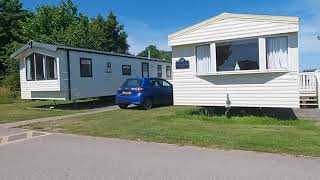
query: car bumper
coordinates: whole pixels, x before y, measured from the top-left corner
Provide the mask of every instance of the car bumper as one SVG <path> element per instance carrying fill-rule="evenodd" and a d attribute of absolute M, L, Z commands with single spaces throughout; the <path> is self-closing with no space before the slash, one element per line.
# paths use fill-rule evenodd
<path fill-rule="evenodd" d="M 138 105 L 142 104 L 143 100 L 143 97 L 141 95 L 133 96 L 121 95 L 117 95 L 116 98 L 116 102 L 114 103 L 119 104 L 133 104 Z"/>

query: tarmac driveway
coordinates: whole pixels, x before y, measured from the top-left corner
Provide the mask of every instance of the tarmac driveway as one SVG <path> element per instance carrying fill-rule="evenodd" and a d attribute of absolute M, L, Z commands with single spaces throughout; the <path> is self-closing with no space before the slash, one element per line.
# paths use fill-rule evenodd
<path fill-rule="evenodd" d="M 273 179 L 280 180 L 319 180 L 320 174 L 320 158 L 307 158 L 261 153 L 238 151 L 213 150 L 191 147 L 179 147 L 174 145 L 140 142 L 124 140 L 57 134 L 47 134 L 42 136 L 31 138 L 8 144 L 0 145 L 0 180 L 42 179 L 59 180 L 81 179 L 96 180 L 100 179 L 117 180 L 133 179 L 136 180 L 146 179 L 151 180 L 176 180 L 180 179 L 187 180 L 200 180 L 204 179 L 221 180 L 269 180 Z"/>

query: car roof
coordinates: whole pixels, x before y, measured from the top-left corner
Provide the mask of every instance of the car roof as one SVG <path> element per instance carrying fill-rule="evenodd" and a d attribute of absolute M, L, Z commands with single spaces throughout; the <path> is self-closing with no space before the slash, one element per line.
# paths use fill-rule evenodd
<path fill-rule="evenodd" d="M 139 77 L 135 78 L 128 78 L 128 80 L 132 79 L 135 80 L 133 79 L 140 80 L 145 80 L 156 79 L 160 79 L 162 78 L 152 77 Z"/>

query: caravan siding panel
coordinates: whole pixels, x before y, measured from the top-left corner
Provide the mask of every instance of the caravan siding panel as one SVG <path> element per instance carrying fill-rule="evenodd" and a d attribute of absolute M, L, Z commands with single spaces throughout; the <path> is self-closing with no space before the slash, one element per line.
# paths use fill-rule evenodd
<path fill-rule="evenodd" d="M 289 50 L 292 62 L 292 67 L 289 73 L 268 73 L 246 74 L 222 75 L 196 76 L 195 67 L 194 45 L 185 45 L 183 46 L 177 46 L 173 47 L 173 59 L 172 63 L 173 73 L 174 97 L 174 105 L 181 105 L 212 106 L 226 106 L 227 94 L 228 94 L 231 102 L 231 106 L 254 107 L 290 107 L 295 108 L 299 107 L 298 78 L 298 70 L 295 65 L 297 60 L 297 52 L 296 48 Z M 176 70 L 175 66 L 175 62 L 179 60 L 182 56 L 191 63 L 189 69 Z"/>
<path fill-rule="evenodd" d="M 297 32 L 299 28 L 298 24 L 280 22 L 260 21 L 237 19 L 232 18 L 228 18 L 213 24 L 209 24 L 206 26 L 189 33 L 174 38 L 169 40 L 169 46 L 175 46 L 185 44 L 190 44 L 208 42 L 242 38 L 263 36 L 275 34 L 280 34 L 284 33 Z"/>
<path fill-rule="evenodd" d="M 149 73 L 150 77 L 157 77 L 157 65 L 162 64 L 162 71 L 163 79 L 165 76 L 165 69 L 166 65 L 172 65 L 169 63 L 156 61 L 137 59 L 132 58 L 92 53 L 83 52 L 75 51 L 70 51 L 70 66 L 72 67 L 71 72 L 71 83 L 72 99 L 92 97 L 105 96 L 115 95 L 119 87 L 129 78 L 141 77 L 142 73 L 142 62 L 149 63 Z M 92 77 L 80 77 L 80 58 L 87 58 L 92 60 Z M 131 65 L 131 75 L 122 75 L 122 65 Z M 106 68 L 108 62 L 112 63 L 111 64 L 111 68 L 108 72 Z M 67 86 L 67 84 L 63 82 L 64 86 Z M 68 65 L 63 65 L 66 67 Z"/>

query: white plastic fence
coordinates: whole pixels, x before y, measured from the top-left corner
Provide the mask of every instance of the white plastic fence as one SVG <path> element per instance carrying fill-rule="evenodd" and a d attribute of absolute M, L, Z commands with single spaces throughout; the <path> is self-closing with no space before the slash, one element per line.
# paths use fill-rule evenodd
<path fill-rule="evenodd" d="M 299 90 L 302 92 L 306 91 L 306 92 L 308 91 L 316 93 L 317 87 L 317 80 L 315 72 L 302 72 L 304 73 L 300 73 L 299 78 Z"/>

